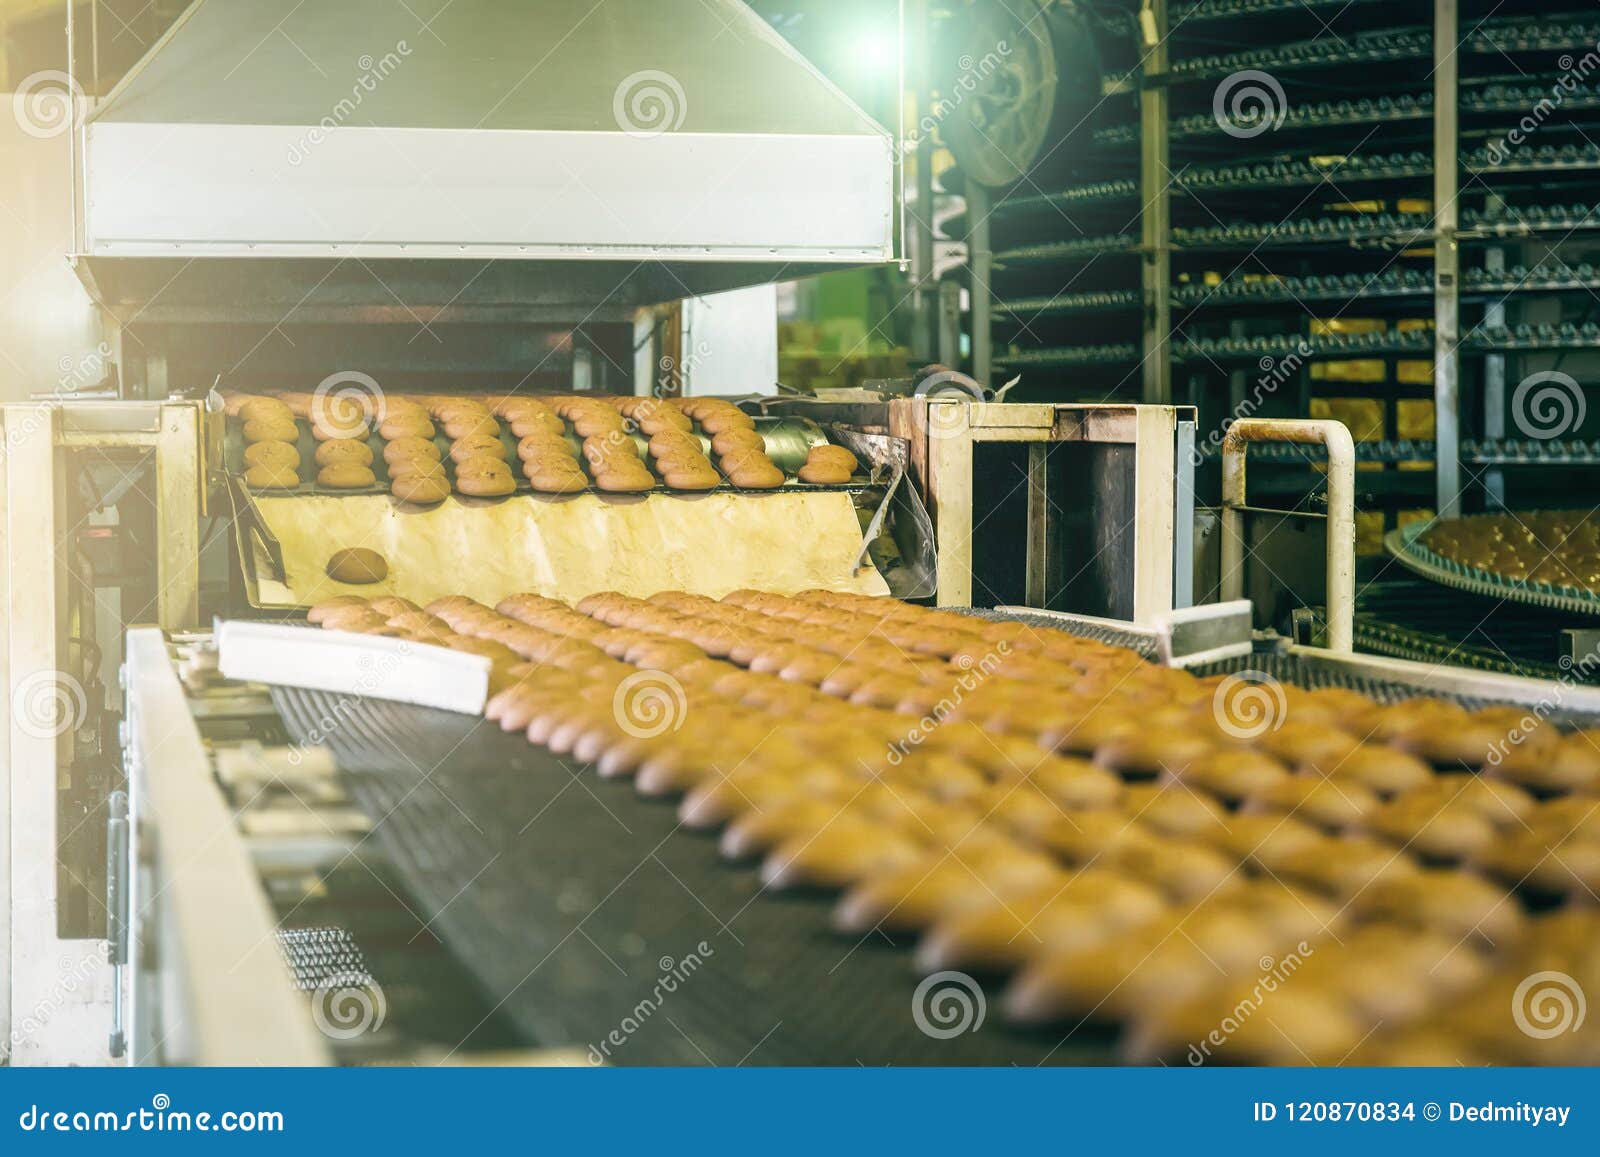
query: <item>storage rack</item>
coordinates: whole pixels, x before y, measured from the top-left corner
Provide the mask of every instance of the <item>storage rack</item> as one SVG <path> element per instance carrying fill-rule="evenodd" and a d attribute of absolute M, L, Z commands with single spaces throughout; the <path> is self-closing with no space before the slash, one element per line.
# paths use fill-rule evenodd
<path fill-rule="evenodd" d="M 1138 389 L 1144 401 L 1196 403 L 1204 430 L 1217 427 L 1261 385 L 1251 361 L 1381 358 L 1388 382 L 1312 384 L 1307 366 L 1297 366 L 1292 383 L 1273 383 L 1270 413 L 1305 414 L 1316 395 L 1382 401 L 1384 412 L 1376 443 L 1406 448 L 1370 458 L 1407 476 L 1390 480 L 1389 522 L 1405 508 L 1449 514 L 1482 507 L 1532 505 L 1597 462 L 1588 447 L 1599 413 L 1585 426 L 1530 438 L 1516 426 L 1511 397 L 1526 375 L 1555 370 L 1582 382 L 1600 371 L 1600 81 L 1600 17 L 1591 10 L 1488 0 L 1127 0 L 1129 22 L 1150 18 L 1128 69 L 1107 79 L 1105 103 L 1073 176 L 1046 189 L 1023 181 L 985 207 L 993 281 L 973 286 L 974 320 L 992 318 L 993 361 L 974 365 L 977 376 L 998 381 L 1019 370 L 1073 369 L 1051 385 L 1072 392 Z M 1285 93 L 1271 125 L 1258 132 L 1226 134 L 1218 121 L 1217 90 L 1246 69 L 1268 73 Z M 1383 321 L 1379 334 L 1308 334 L 1307 316 Z M 1433 401 L 1433 436 L 1398 422 L 1397 404 Z M 1433 363 L 1409 381 L 1393 381 L 1400 361 Z M 1507 147 L 1520 124 L 1527 140 Z"/>

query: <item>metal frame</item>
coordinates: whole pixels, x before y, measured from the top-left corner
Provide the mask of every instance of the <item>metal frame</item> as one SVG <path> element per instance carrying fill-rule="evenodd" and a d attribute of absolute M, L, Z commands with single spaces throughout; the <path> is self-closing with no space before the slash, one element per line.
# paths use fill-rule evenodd
<path fill-rule="evenodd" d="M 1173 407 L 1125 404 L 989 403 L 921 397 L 891 401 L 889 408 L 889 432 L 910 442 L 912 472 L 918 478 L 933 518 L 938 556 L 938 606 L 969 606 L 972 600 L 973 470 L 974 446 L 986 442 L 1029 442 L 1026 583 L 1026 601 L 1042 605 L 1046 598 L 1044 569 L 1049 547 L 1049 497 L 1044 463 L 1050 443 L 1091 442 L 1133 445 L 1136 519 L 1133 528 L 1133 622 L 1148 623 L 1179 605 L 1177 569 L 1183 559 L 1192 570 L 1192 522 L 1181 527 L 1176 516 L 1183 488 L 1174 481 L 1193 467 L 1190 459 L 1178 459 L 1179 425 L 1194 425 L 1192 412 Z"/>
<path fill-rule="evenodd" d="M 126 669 L 132 884 L 130 895 L 132 934 L 129 1033 L 132 1064 L 307 1066 L 330 1063 L 327 1043 L 315 1030 L 307 1000 L 296 992 L 275 940 L 276 923 L 231 810 L 218 787 L 206 749 L 159 628 L 135 628 L 128 633 Z"/>
<path fill-rule="evenodd" d="M 44 673 L 70 694 L 74 679 L 67 641 L 67 575 L 58 541 L 70 534 L 66 450 L 141 446 L 155 453 L 158 503 L 157 616 L 163 628 L 176 629 L 198 624 L 200 518 L 204 512 L 205 452 L 201 403 L 52 402 L 3 406 L 0 413 L 7 452 L 0 473 L 0 597 L 0 671 L 7 691 L 2 704 L 6 737 L 0 765 L 0 852 L 8 866 L 0 892 L 0 944 L 6 981 L 0 985 L 0 1040 L 8 1040 L 38 1009 L 50 1010 L 41 1026 L 16 1043 L 13 1064 L 106 1063 L 113 983 L 105 962 L 81 968 L 85 982 L 63 993 L 62 961 L 83 958 L 95 941 L 63 940 L 58 933 L 57 865 L 59 848 L 57 793 L 72 765 L 71 730 L 19 726 L 13 713 Z"/>
<path fill-rule="evenodd" d="M 1141 126 L 1141 265 L 1145 323 L 1143 345 L 1141 398 L 1146 404 L 1167 405 L 1172 403 L 1171 314 L 1171 197 L 1169 173 L 1169 101 L 1167 85 L 1169 61 L 1167 0 L 1145 0 L 1140 22 L 1147 52 L 1142 62 L 1143 83 L 1139 94 Z"/>
<path fill-rule="evenodd" d="M 1246 493 L 1246 446 L 1252 442 L 1286 442 L 1324 445 L 1328 455 L 1327 477 L 1326 594 L 1329 650 L 1347 653 L 1353 650 L 1355 513 L 1354 508 L 1355 453 L 1353 440 L 1347 428 L 1337 421 L 1295 420 L 1250 418 L 1233 421 L 1223 441 L 1222 465 L 1221 599 L 1236 600 L 1244 597 L 1244 512 L 1248 509 Z"/>
<path fill-rule="evenodd" d="M 1435 328 L 1435 440 L 1436 510 L 1439 517 L 1452 517 L 1460 513 L 1461 487 L 1459 405 L 1460 280 L 1459 219 L 1459 115 L 1459 0 L 1434 0 L 1434 95 Z"/>

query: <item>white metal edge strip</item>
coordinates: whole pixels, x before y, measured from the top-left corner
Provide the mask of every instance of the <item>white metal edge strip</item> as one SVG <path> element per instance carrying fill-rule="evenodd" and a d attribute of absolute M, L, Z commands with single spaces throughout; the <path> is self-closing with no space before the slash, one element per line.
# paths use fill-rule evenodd
<path fill-rule="evenodd" d="M 1569 711 L 1600 713 L 1600 688 L 1561 679 L 1549 680 L 1495 673 L 1360 653 L 1335 653 L 1322 648 L 1294 645 L 1289 651 L 1322 664 L 1332 664 L 1352 669 L 1371 677 L 1404 683 L 1425 691 L 1454 694 L 1544 708 L 1545 713 Z"/>
<path fill-rule="evenodd" d="M 361 126 L 183 125 L 101 122 L 88 128 L 86 240 L 91 253 L 127 252 L 130 246 L 233 246 L 267 253 L 309 247 L 401 245 L 501 249 L 511 256 L 594 247 L 596 256 L 637 252 L 697 261 L 721 261 L 726 254 L 808 255 L 823 261 L 868 252 L 889 260 L 894 253 L 894 161 L 890 140 L 875 135 L 717 134 L 672 132 L 644 138 L 619 132 L 461 131 Z"/>
<path fill-rule="evenodd" d="M 225 678 L 391 700 L 467 714 L 481 713 L 487 699 L 490 662 L 482 656 L 398 639 L 305 627 L 244 621 L 221 622 L 216 632 L 220 671 Z"/>
<path fill-rule="evenodd" d="M 165 1006 L 161 1032 L 184 1054 L 175 1059 L 202 1065 L 321 1065 L 329 1062 L 328 1050 L 312 1023 L 309 1002 L 297 993 L 275 940 L 276 925 L 236 823 L 212 775 L 211 766 L 159 629 L 138 627 L 127 634 L 127 672 L 136 707 L 131 723 L 136 757 L 132 790 L 139 798 L 139 819 L 154 824 L 158 891 L 133 912 L 132 926 L 153 935 L 146 922 L 157 913 L 171 935 L 160 937 L 158 950 L 178 957 L 160 961 L 162 972 L 179 983 L 182 1007 Z"/>

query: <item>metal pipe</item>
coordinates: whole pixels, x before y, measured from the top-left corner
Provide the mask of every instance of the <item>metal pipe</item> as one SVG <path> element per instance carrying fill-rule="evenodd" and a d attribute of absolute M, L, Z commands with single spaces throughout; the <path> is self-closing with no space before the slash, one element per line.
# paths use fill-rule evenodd
<path fill-rule="evenodd" d="M 1244 548 L 1242 507 L 1246 505 L 1246 446 L 1252 442 L 1284 442 L 1323 445 L 1328 455 L 1327 480 L 1328 506 L 1326 556 L 1326 595 L 1329 650 L 1348 653 L 1353 649 L 1355 449 L 1349 430 L 1338 421 L 1242 418 L 1230 424 L 1222 448 L 1221 600 L 1226 601 L 1244 597 Z"/>
<path fill-rule="evenodd" d="M 1141 400 L 1147 404 L 1171 405 L 1173 397 L 1171 349 L 1171 185 L 1169 146 L 1169 103 L 1166 73 L 1169 67 L 1167 0 L 1145 0 L 1141 13 L 1145 52 L 1139 97 L 1141 129 L 1140 189 L 1141 275 L 1144 310 L 1141 375 Z"/>
<path fill-rule="evenodd" d="M 1457 232 L 1459 221 L 1459 129 L 1458 106 L 1459 82 L 1459 0 L 1436 0 L 1434 28 L 1434 159 L 1435 297 L 1435 442 L 1436 512 L 1440 518 L 1459 515 L 1462 490 L 1460 466 L 1459 361 L 1460 323 L 1460 256 Z"/>
<path fill-rule="evenodd" d="M 969 259 L 971 310 L 972 377 L 987 386 L 992 375 L 992 341 L 991 337 L 992 297 L 990 289 L 993 258 L 991 246 L 989 217 L 991 209 L 989 191 L 968 176 L 966 194 L 968 216 L 971 223 L 969 231 Z"/>
<path fill-rule="evenodd" d="M 913 343 L 917 357 L 925 361 L 935 357 L 937 344 L 933 290 L 935 233 L 934 224 L 933 134 L 922 129 L 930 121 L 919 119 L 914 130 L 917 135 L 916 166 L 916 241 L 913 253 L 912 275 L 914 284 Z M 913 19 L 916 24 L 912 81 L 916 89 L 915 108 L 920 115 L 932 95 L 929 0 L 914 0 Z"/>
<path fill-rule="evenodd" d="M 67 136 L 69 151 L 69 216 L 73 251 L 77 252 L 81 247 L 78 241 L 78 177 L 77 154 L 77 93 L 79 89 L 76 79 L 74 4 L 69 0 L 66 6 L 67 92 Z"/>

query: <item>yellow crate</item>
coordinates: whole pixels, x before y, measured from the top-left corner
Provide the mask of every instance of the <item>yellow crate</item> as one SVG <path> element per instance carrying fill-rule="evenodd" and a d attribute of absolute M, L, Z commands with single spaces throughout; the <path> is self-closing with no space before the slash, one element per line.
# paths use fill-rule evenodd
<path fill-rule="evenodd" d="M 1362 335 L 1380 333 L 1385 331 L 1387 323 L 1381 319 L 1363 318 L 1339 318 L 1327 319 L 1313 318 L 1310 323 L 1310 332 L 1312 336 L 1327 336 L 1343 334 L 1354 335 Z"/>
<path fill-rule="evenodd" d="M 1436 513 L 1431 509 L 1410 509 L 1398 511 L 1396 515 L 1397 526 L 1401 528 L 1420 522 L 1431 521 Z"/>
<path fill-rule="evenodd" d="M 1434 324 L 1433 318 L 1408 318 L 1398 320 L 1396 324 L 1396 332 L 1407 333 L 1418 332 L 1432 329 Z"/>
<path fill-rule="evenodd" d="M 1403 440 L 1432 440 L 1435 430 L 1435 403 L 1428 399 L 1401 399 L 1396 404 L 1396 436 Z"/>
<path fill-rule="evenodd" d="M 1383 554 L 1384 516 L 1383 511 L 1357 511 L 1355 518 L 1355 553 L 1362 558 Z"/>
<path fill-rule="evenodd" d="M 1357 360 L 1313 363 L 1311 367 L 1311 380 L 1318 381 L 1368 383 L 1379 383 L 1387 381 L 1387 364 L 1382 359 L 1361 359 Z"/>
<path fill-rule="evenodd" d="M 1396 211 L 1403 213 L 1432 213 L 1433 203 L 1431 199 L 1408 198 L 1401 198 L 1396 204 Z"/>
<path fill-rule="evenodd" d="M 1434 363 L 1430 360 L 1407 359 L 1396 362 L 1396 378 L 1399 383 L 1417 385 L 1432 384 L 1434 379 Z"/>

